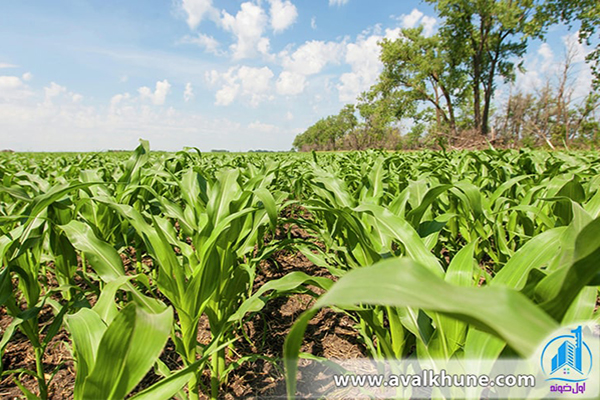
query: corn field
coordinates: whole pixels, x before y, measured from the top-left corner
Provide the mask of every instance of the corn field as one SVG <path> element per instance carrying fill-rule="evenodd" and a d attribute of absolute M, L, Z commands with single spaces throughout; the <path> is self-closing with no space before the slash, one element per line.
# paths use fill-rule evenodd
<path fill-rule="evenodd" d="M 17 387 L 26 399 L 54 397 L 52 381 L 62 366 L 51 367 L 43 360 L 60 331 L 68 333 L 63 341 L 72 354 L 75 376 L 72 389 L 73 399 L 178 399 L 220 398 L 231 374 L 242 364 L 260 359 L 280 366 L 290 399 L 295 396 L 298 359 L 312 356 L 300 350 L 310 321 L 323 307 L 348 316 L 367 356 L 376 358 L 495 359 L 508 355 L 527 357 L 559 326 L 578 321 L 599 321 L 598 292 L 600 285 L 600 159 L 596 152 L 550 152 L 527 150 L 392 153 L 380 152 L 285 154 L 204 154 L 193 148 L 174 153 L 150 152 L 149 144 L 143 140 L 134 153 L 62 154 L 0 154 L 0 299 L 3 321 L 0 349 L 3 358 L 1 382 Z M 250 340 L 243 326 L 248 319 L 261 314 L 270 303 L 297 294 L 309 295 L 315 300 L 294 319 L 280 354 L 273 358 L 240 350 L 240 343 Z M 260 267 L 284 250 L 291 257 L 303 257 L 327 273 L 317 276 L 301 269 L 257 285 Z M 14 370 L 5 366 L 4 353 L 17 338 L 26 338 L 32 353 L 30 364 Z M 169 365 L 160 357 L 169 342 L 174 348 L 179 365 Z M 200 319 L 208 321 L 210 337 L 206 344 L 197 339 Z M 156 377 L 152 382 L 139 386 L 150 371 Z"/>

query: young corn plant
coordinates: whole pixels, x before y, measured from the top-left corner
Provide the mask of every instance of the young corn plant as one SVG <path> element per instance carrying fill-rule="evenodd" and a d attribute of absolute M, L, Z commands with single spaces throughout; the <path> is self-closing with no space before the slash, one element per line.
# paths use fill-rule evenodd
<path fill-rule="evenodd" d="M 420 360 L 448 359 L 454 357 L 481 360 L 494 360 L 509 349 L 524 357 L 531 355 L 545 337 L 561 324 L 600 319 L 599 314 L 594 312 L 598 289 L 600 269 L 600 221 L 595 195 L 583 207 L 570 199 L 572 218 L 569 225 L 548 230 L 527 242 L 484 287 L 477 287 L 475 276 L 474 242 L 464 248 L 456 255 L 443 275 L 437 274 L 424 264 L 408 258 L 385 260 L 371 267 L 355 269 L 347 273 L 308 311 L 297 320 L 286 340 L 285 349 L 288 396 L 293 397 L 295 392 L 296 364 L 304 331 L 310 318 L 322 307 L 333 306 L 356 310 L 356 306 L 372 305 L 387 308 L 389 323 L 388 334 L 378 334 L 377 338 L 383 348 L 395 349 L 398 345 L 396 338 L 404 339 L 406 332 L 411 332 L 417 340 L 417 353 Z M 407 311 L 412 310 L 425 314 L 430 318 L 409 319 Z M 393 358 L 393 351 L 385 356 Z"/>
<path fill-rule="evenodd" d="M 197 328 L 200 317 L 204 312 L 208 317 L 214 346 L 220 349 L 211 357 L 211 396 L 217 398 L 220 383 L 226 379 L 225 349 L 222 345 L 234 339 L 231 325 L 228 321 L 251 290 L 255 265 L 259 260 L 264 232 L 267 227 L 275 228 L 278 210 L 276 204 L 281 204 L 281 198 L 276 202 L 273 196 L 266 188 L 273 176 L 268 172 L 244 180 L 238 170 L 226 170 L 217 173 L 214 181 L 208 181 L 193 169 L 187 169 L 177 180 L 185 205 L 185 209 L 153 192 L 165 216 L 178 220 L 184 235 L 191 238 L 191 245 L 181 239 L 170 221 L 163 217 L 138 211 L 134 207 L 103 197 L 93 198 L 114 210 L 135 229 L 158 266 L 157 284 L 160 291 L 170 302 L 176 310 L 178 318 L 177 333 L 171 334 L 177 349 L 187 366 L 195 364 L 198 356 Z M 197 370 L 188 385 L 190 398 L 198 398 L 201 370 Z M 254 255 L 256 245 L 259 252 Z"/>

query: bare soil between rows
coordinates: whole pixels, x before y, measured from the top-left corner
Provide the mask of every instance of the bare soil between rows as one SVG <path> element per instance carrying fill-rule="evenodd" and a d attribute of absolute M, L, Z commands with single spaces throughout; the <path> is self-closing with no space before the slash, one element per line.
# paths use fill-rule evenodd
<path fill-rule="evenodd" d="M 293 323 L 299 315 L 313 304 L 313 298 L 307 294 L 296 294 L 289 296 L 276 298 L 270 301 L 263 310 L 245 321 L 242 327 L 245 333 L 237 332 L 238 340 L 226 356 L 229 363 L 235 362 L 244 356 L 258 354 L 274 361 L 260 359 L 243 363 L 230 373 L 227 383 L 222 385 L 220 395 L 222 399 L 259 398 L 284 398 L 286 393 L 282 358 L 284 341 Z M 301 351 L 330 359 L 350 359 L 363 357 L 368 353 L 355 328 L 355 321 L 347 315 L 340 314 L 328 309 L 323 309 L 310 321 Z M 76 371 L 69 334 L 63 327 L 50 343 L 44 357 L 44 370 L 48 379 L 55 372 L 49 386 L 49 399 L 72 399 Z M 280 278 L 293 271 L 301 271 L 309 275 L 333 278 L 326 269 L 318 267 L 309 261 L 303 254 L 281 250 L 274 253 L 271 258 L 260 263 L 257 269 L 254 284 L 254 291 L 269 281 Z M 2 358 L 3 371 L 25 368 L 35 371 L 35 360 L 34 351 L 27 338 L 20 331 L 16 331 L 6 348 Z M 26 398 L 15 382 L 15 374 L 0 377 L 0 399 Z M 160 357 L 171 370 L 182 368 L 183 364 L 170 339 Z M 299 360 L 299 375 L 301 379 L 319 385 L 318 370 L 310 367 L 311 363 L 305 360 Z M 199 323 L 198 338 L 200 343 L 207 344 L 211 337 L 207 319 L 203 316 Z M 160 377 L 151 370 L 133 392 L 138 392 L 158 381 Z M 22 374 L 19 379 L 27 389 L 37 394 L 37 383 L 33 377 Z M 5 309 L 0 309 L 0 329 L 2 335 L 12 320 Z M 40 313 L 40 324 L 50 320 L 52 316 L 49 306 Z M 293 236 L 307 238 L 307 233 L 294 226 L 290 231 Z M 204 371 L 204 396 L 208 399 L 209 373 Z M 131 266 L 123 256 L 126 270 Z M 299 389 L 298 396 L 308 395 Z M 319 294 L 319 288 L 310 288 Z M 152 262 L 148 258 L 142 262 Z M 325 385 L 331 382 L 321 382 Z"/>

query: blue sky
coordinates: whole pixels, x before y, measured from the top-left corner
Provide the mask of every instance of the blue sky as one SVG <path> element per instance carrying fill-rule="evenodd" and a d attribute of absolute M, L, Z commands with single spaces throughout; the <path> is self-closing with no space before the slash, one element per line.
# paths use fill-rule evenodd
<path fill-rule="evenodd" d="M 204 0 L 142 1 L 40 0 L 3 2 L 0 8 L 0 147 L 21 151 L 91 151 L 134 148 L 139 138 L 149 139 L 153 149 L 178 150 L 186 146 L 195 146 L 205 151 L 216 148 L 243 151 L 254 149 L 289 150 L 295 136 L 322 117 L 335 113 L 374 83 L 380 71 L 377 42 L 384 37 L 397 37 L 400 28 L 423 25 L 426 32 L 433 33 L 439 25 L 432 7 L 420 1 L 342 0 L 278 0 L 218 1 Z M 567 42 L 574 42 L 575 31 L 556 26 L 551 30 L 547 43 L 532 42 L 525 60 L 526 72 L 519 75 L 516 86 L 532 90 L 557 71 Z M 577 54 L 574 74 L 575 98 L 588 90 L 591 78 L 589 69 L 582 61 L 589 48 L 576 44 Z M 508 93 L 508 87 L 500 87 L 499 98 Z"/>

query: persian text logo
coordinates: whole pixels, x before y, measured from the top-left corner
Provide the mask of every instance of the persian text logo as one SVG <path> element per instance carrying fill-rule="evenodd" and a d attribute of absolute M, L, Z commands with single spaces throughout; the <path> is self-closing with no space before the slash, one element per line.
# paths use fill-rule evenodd
<path fill-rule="evenodd" d="M 589 347 L 582 338 L 582 325 L 569 331 L 571 334 L 560 335 L 553 338 L 547 343 L 542 352 L 540 361 L 542 370 L 547 377 L 546 381 L 581 382 L 586 381 L 590 375 L 592 368 L 592 353 Z"/>

